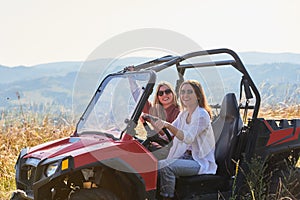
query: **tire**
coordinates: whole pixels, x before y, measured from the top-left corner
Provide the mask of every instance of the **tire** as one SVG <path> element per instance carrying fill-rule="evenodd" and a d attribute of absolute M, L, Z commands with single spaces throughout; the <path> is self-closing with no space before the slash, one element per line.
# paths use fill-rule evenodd
<path fill-rule="evenodd" d="M 91 189 L 83 189 L 77 190 L 73 193 L 70 195 L 69 200 L 119 200 L 119 199 L 116 195 L 109 191 L 105 189 L 101 188 L 95 188 Z"/>
<path fill-rule="evenodd" d="M 300 199 L 300 168 L 295 168 L 292 170 L 287 170 L 289 169 L 281 170 L 277 171 L 271 178 L 270 189 L 270 193 L 273 194 L 277 193 L 278 192 L 279 182 L 281 181 L 279 181 L 281 178 L 282 183 L 287 190 L 289 191 L 287 195 L 292 195 L 293 198 Z M 288 176 L 288 182 L 285 181 L 285 180 Z"/>
<path fill-rule="evenodd" d="M 18 191 L 14 191 L 11 196 L 10 200 L 25 200 L 26 198 L 25 199 L 26 195 L 26 193 L 24 191 L 16 190 Z"/>

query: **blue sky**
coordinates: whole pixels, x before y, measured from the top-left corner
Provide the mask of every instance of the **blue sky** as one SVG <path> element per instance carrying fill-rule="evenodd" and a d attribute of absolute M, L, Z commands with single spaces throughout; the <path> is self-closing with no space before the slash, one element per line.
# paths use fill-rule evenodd
<path fill-rule="evenodd" d="M 18 0 L 0 0 L 0 64 L 8 66 L 24 65 L 29 66 L 44 63 L 63 61 L 84 61 L 90 53 L 102 43 L 114 36 L 130 30 L 145 28 L 162 28 L 178 32 L 192 39 L 205 49 L 227 47 L 239 52 L 248 51 L 277 52 L 287 52 L 300 53 L 300 29 L 299 25 L 300 17 L 300 0 L 253 0 L 249 1 L 241 0 L 160 0 L 112 0 L 108 1 L 100 0 Z"/>

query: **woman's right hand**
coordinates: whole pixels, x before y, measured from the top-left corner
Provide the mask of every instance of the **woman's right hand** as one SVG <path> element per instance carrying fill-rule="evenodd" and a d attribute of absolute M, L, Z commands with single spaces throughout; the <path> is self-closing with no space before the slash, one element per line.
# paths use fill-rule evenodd
<path fill-rule="evenodd" d="M 160 118 L 147 114 L 145 114 L 144 116 L 143 114 L 143 119 L 146 121 L 150 122 L 153 127 L 158 130 L 163 130 L 161 129 L 165 128 L 165 126 L 167 122 L 164 122 L 166 121 L 160 119 Z"/>
<path fill-rule="evenodd" d="M 164 127 L 165 129 L 166 123 L 164 120 L 159 119 L 157 120 L 153 123 L 153 126 L 157 128 L 158 130 L 162 130 Z"/>
<path fill-rule="evenodd" d="M 130 66 L 128 66 L 123 69 L 126 71 L 134 71 L 134 66 L 132 65 Z"/>

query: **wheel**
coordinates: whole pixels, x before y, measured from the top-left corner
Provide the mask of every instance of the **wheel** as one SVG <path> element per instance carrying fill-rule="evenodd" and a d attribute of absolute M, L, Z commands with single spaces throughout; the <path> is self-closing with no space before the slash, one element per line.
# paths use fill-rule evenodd
<path fill-rule="evenodd" d="M 25 192 L 21 190 L 17 190 L 13 192 L 11 196 L 10 200 L 25 200 L 27 196 Z"/>
<path fill-rule="evenodd" d="M 158 119 L 148 114 L 146 115 L 144 115 L 143 118 L 145 121 L 143 123 L 144 129 L 146 130 L 147 134 L 147 138 L 144 142 L 143 144 L 147 147 L 148 146 L 150 142 L 154 142 L 158 143 L 162 147 L 168 144 L 172 141 L 172 137 L 169 132 L 166 128 L 163 128 L 162 131 L 164 132 L 168 139 L 168 141 L 165 140 L 160 137 L 158 133 L 150 128 L 147 122 L 148 121 L 155 121 Z"/>
<path fill-rule="evenodd" d="M 93 188 L 91 189 L 83 189 L 77 190 L 70 195 L 69 200 L 119 200 L 119 199 L 116 195 L 109 191 L 105 189 L 101 188 Z"/>
<path fill-rule="evenodd" d="M 160 137 L 158 133 L 157 133 L 149 127 L 148 123 L 146 122 L 144 122 L 143 125 L 147 133 L 147 137 L 145 141 L 142 143 L 145 147 L 149 146 L 151 142 L 155 142 L 159 144 L 160 146 L 164 146 L 168 144 L 169 142 L 164 140 Z"/>

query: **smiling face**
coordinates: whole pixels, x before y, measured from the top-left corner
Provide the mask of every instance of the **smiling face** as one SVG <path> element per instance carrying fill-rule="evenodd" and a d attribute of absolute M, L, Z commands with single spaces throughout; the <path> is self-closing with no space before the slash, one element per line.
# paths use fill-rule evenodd
<path fill-rule="evenodd" d="M 160 86 L 157 93 L 157 97 L 159 101 L 162 105 L 165 108 L 169 107 L 173 102 L 174 94 L 173 94 L 171 89 L 165 85 L 161 85 L 163 86 Z"/>
<path fill-rule="evenodd" d="M 192 108 L 198 106 L 198 102 L 196 94 L 192 86 L 188 83 L 184 84 L 183 84 L 180 89 L 180 99 L 184 107 L 190 107 Z"/>

